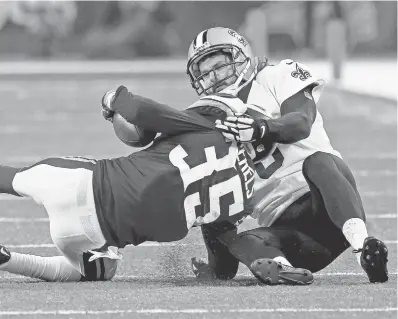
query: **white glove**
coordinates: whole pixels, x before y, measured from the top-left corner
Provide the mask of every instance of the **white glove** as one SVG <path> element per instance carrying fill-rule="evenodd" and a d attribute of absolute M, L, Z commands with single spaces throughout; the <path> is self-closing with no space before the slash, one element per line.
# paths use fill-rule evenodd
<path fill-rule="evenodd" d="M 226 138 L 232 141 L 245 142 L 252 142 L 260 139 L 264 137 L 268 132 L 268 126 L 266 120 L 262 119 L 254 119 L 248 115 L 244 114 L 235 114 L 235 116 L 230 116 L 223 120 L 216 120 L 216 128 L 220 130 L 224 136 Z"/>

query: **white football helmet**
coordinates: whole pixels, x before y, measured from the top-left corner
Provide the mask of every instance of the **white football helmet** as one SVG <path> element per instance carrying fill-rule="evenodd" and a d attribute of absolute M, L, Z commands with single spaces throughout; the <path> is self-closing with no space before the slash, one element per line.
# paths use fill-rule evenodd
<path fill-rule="evenodd" d="M 232 29 L 220 27 L 215 27 L 203 31 L 198 34 L 192 42 L 188 50 L 187 73 L 189 75 L 192 87 L 194 88 L 198 95 L 207 95 L 216 93 L 217 91 L 213 92 L 210 88 L 217 87 L 227 79 L 234 78 L 233 84 L 222 90 L 231 93 L 237 93 L 243 87 L 242 83 L 243 79 L 247 81 L 253 77 L 256 69 L 256 64 L 251 47 L 247 40 L 242 36 Z M 230 55 L 231 61 L 217 67 L 217 69 L 227 66 L 232 66 L 233 70 L 232 74 L 207 87 L 206 86 L 203 78 L 216 70 L 214 69 L 208 72 L 201 74 L 198 62 L 207 56 L 218 52 Z"/>

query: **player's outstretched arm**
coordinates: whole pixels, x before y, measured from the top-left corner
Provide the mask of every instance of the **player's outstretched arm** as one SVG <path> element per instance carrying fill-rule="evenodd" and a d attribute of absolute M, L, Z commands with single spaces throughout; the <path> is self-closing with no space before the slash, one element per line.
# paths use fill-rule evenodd
<path fill-rule="evenodd" d="M 214 124 L 201 116 L 192 112 L 187 112 L 181 111 L 164 104 L 159 103 L 153 100 L 129 92 L 126 87 L 120 86 L 117 90 L 110 106 L 113 111 L 120 114 L 129 122 L 139 126 L 144 129 L 155 132 L 163 133 L 169 135 L 173 135 L 196 131 L 200 131 L 212 129 L 214 128 Z"/>

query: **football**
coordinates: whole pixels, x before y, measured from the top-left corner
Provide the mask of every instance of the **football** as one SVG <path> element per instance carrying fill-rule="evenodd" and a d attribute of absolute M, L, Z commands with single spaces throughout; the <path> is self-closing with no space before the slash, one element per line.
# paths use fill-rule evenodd
<path fill-rule="evenodd" d="M 147 131 L 135 125 L 130 123 L 118 113 L 115 113 L 113 117 L 113 125 L 114 131 L 117 137 L 125 144 L 132 147 L 143 147 L 147 145 L 152 142 L 156 135 L 156 132 Z"/>
<path fill-rule="evenodd" d="M 261 141 L 255 141 L 251 143 L 255 151 L 256 155 L 255 159 L 254 157 L 254 162 L 255 162 L 262 159 L 268 155 L 274 147 L 275 143 L 271 142 Z M 264 111 L 255 105 L 249 104 L 247 104 L 247 109 L 246 114 L 251 116 L 252 118 L 257 119 L 263 119 L 267 120 L 272 118 L 268 115 Z"/>

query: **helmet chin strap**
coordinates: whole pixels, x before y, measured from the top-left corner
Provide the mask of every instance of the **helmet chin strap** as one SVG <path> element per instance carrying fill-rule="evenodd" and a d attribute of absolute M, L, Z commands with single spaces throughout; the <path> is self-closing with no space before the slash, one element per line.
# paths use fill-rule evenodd
<path fill-rule="evenodd" d="M 238 85 L 242 82 L 243 78 L 247 72 L 251 65 L 251 61 L 248 57 L 248 62 L 246 66 L 237 79 L 234 83 L 221 91 L 219 92 L 221 93 L 230 94 L 236 96 L 239 92 L 241 90 L 250 83 L 251 80 L 256 76 L 257 72 L 258 61 L 257 60 L 253 71 L 247 81 L 240 86 Z"/>

